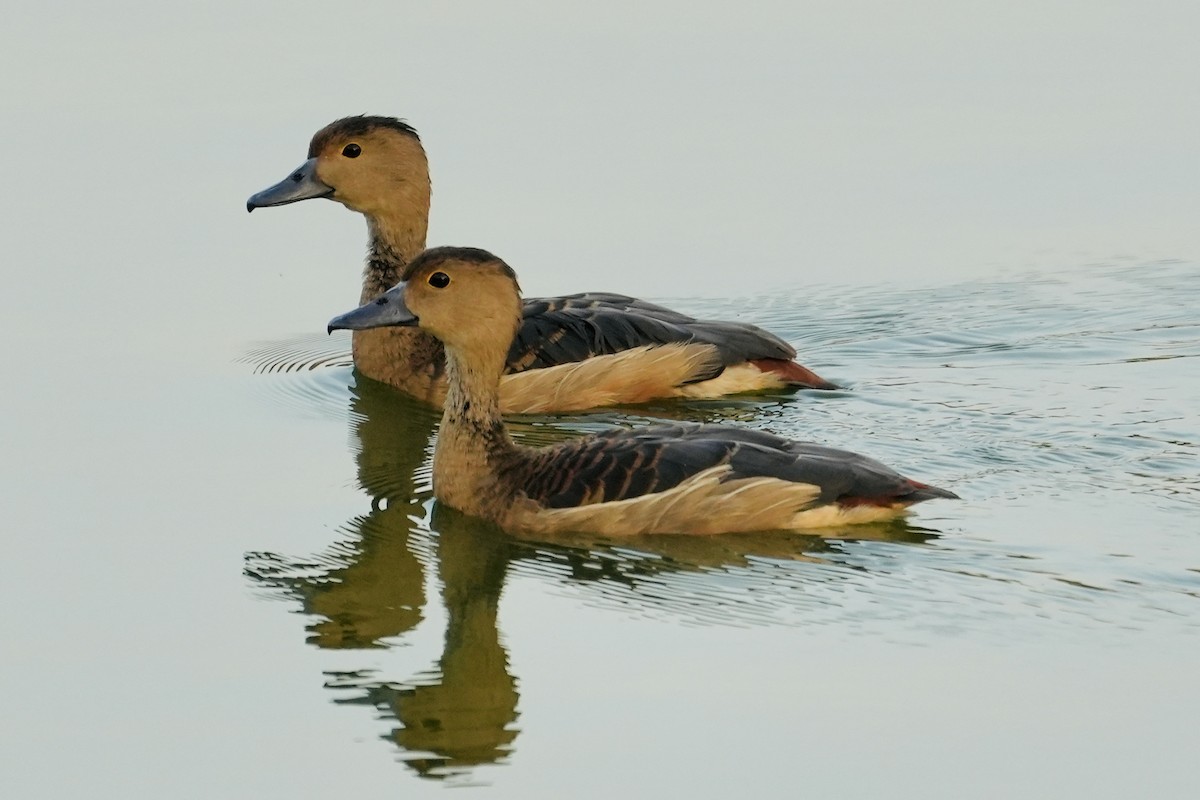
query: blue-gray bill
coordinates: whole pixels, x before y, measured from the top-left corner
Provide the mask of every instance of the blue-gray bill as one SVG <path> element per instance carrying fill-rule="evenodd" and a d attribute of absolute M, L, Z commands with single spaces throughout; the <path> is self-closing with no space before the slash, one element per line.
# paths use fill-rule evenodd
<path fill-rule="evenodd" d="M 283 205 L 308 199 L 331 196 L 335 190 L 315 177 L 317 158 L 310 158 L 287 177 L 278 183 L 251 196 L 247 202 L 247 210 L 251 212 L 256 208 Z"/>
<path fill-rule="evenodd" d="M 418 317 L 410 311 L 405 302 L 405 284 L 401 283 L 381 295 L 372 302 L 334 318 L 328 323 L 327 332 L 341 329 L 352 330 L 361 330 L 391 326 L 414 326 L 418 324 Z"/>

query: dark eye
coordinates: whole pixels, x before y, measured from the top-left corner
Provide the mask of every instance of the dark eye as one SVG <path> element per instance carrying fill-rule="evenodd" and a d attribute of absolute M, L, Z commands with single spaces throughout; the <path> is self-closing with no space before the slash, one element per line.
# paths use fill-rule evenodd
<path fill-rule="evenodd" d="M 349 158 L 357 158 L 361 153 L 361 147 L 355 143 L 349 143 L 343 149 L 342 154 Z"/>
<path fill-rule="evenodd" d="M 428 284 L 436 288 L 444 288 L 449 285 L 451 279 L 445 272 L 435 272 L 428 277 Z"/>

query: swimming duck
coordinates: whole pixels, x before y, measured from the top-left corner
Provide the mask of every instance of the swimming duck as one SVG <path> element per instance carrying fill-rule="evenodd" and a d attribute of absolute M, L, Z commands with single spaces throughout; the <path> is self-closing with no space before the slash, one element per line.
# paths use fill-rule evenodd
<path fill-rule="evenodd" d="M 853 453 L 753 430 L 709 424 L 667 424 L 608 432 L 539 449 L 512 442 L 501 416 L 501 378 L 507 363 L 510 340 L 523 325 L 523 307 L 514 271 L 498 257 L 480 249 L 440 247 L 426 251 L 411 261 L 400 275 L 401 282 L 371 303 L 333 319 L 327 328 L 359 331 L 387 326 L 416 328 L 441 341 L 446 349 L 448 387 L 433 462 L 433 490 L 439 501 L 512 530 L 539 533 L 590 531 L 605 534 L 689 533 L 700 534 L 817 527 L 878 520 L 895 516 L 914 503 L 935 498 L 956 498 L 954 493 L 905 478 L 877 461 Z"/>
<path fill-rule="evenodd" d="M 746 323 L 699 320 L 664 307 L 619 294 L 584 293 L 562 297 L 526 298 L 522 311 L 522 323 L 506 358 L 500 405 L 507 414 L 578 410 L 608 405 L 643 402 L 662 397 L 714 397 L 741 392 L 789 387 L 828 389 L 838 388 L 794 361 L 795 351 L 785 340 Z M 307 161 L 279 183 L 250 197 L 247 210 L 325 197 L 367 217 L 369 249 L 359 304 L 366 304 L 399 282 L 401 271 L 425 246 L 431 190 L 427 158 L 416 131 L 405 122 L 390 117 L 356 116 L 335 121 L 312 136 Z M 354 362 L 361 373 L 424 400 L 440 405 L 446 394 L 442 343 L 421 330 L 402 327 L 354 332 L 352 346 Z"/>

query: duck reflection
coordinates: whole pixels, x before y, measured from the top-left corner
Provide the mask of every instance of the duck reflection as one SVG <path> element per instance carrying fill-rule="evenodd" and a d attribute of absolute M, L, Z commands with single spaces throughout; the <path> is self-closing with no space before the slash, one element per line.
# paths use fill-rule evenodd
<path fill-rule="evenodd" d="M 329 671 L 325 686 L 337 692 L 336 703 L 371 706 L 397 723 L 386 736 L 402 750 L 402 760 L 422 776 L 443 779 L 504 758 L 514 737 L 518 694 L 499 635 L 497 611 L 513 544 L 502 534 L 448 509 L 433 510 L 434 535 L 423 522 L 430 493 L 428 462 L 438 412 L 373 381 L 358 379 L 351 402 L 359 485 L 372 497 L 370 513 L 350 519 L 340 530 L 341 540 L 324 553 L 304 560 L 262 553 L 248 555 L 247 575 L 294 598 L 315 621 L 307 626 L 309 643 L 333 650 L 393 648 L 425 618 L 425 563 L 435 564 L 447 621 L 442 653 L 434 669 L 408 676 L 384 676 L 373 670 Z"/>
<path fill-rule="evenodd" d="M 508 656 L 500 641 L 497 612 L 512 547 L 499 531 L 482 532 L 470 528 L 469 521 L 454 512 L 435 512 L 433 519 L 438 531 L 437 563 L 447 617 L 443 651 L 436 670 L 410 684 L 358 683 L 361 695 L 348 701 L 370 705 L 401 723 L 387 735 L 405 753 L 403 760 L 423 776 L 439 778 L 461 774 L 470 767 L 497 762 L 505 756 L 518 732 L 511 727 L 517 716 L 518 695 L 515 680 L 508 671 Z M 330 688 L 349 688 L 353 681 L 338 680 Z"/>
<path fill-rule="evenodd" d="M 447 619 L 441 652 L 430 669 L 388 676 L 375 669 L 329 670 L 325 682 L 339 704 L 372 706 L 390 725 L 385 737 L 401 750 L 401 760 L 423 777 L 442 779 L 466 776 L 477 766 L 501 762 L 514 748 L 519 695 L 500 636 L 498 607 L 509 569 L 574 585 L 588 597 L 642 610 L 650 608 L 704 622 L 771 622 L 772 606 L 763 607 L 763 597 L 779 596 L 778 575 L 767 565 L 810 563 L 815 573 L 804 581 L 830 582 L 843 579 L 846 571 L 822 569 L 839 555 L 837 537 L 922 542 L 935 535 L 898 521 L 876 526 L 861 525 L 816 536 L 792 532 L 717 536 L 645 536 L 615 541 L 583 535 L 548 542 L 522 539 L 432 502 L 429 464 L 438 412 L 380 384 L 359 377 L 352 393 L 351 407 L 359 486 L 371 496 L 370 511 L 343 524 L 339 541 L 322 554 L 299 560 L 261 552 L 247 555 L 247 573 L 255 582 L 295 599 L 314 620 L 307 626 L 308 642 L 322 649 L 343 651 L 393 649 L 396 653 L 426 617 L 425 565 L 433 566 Z M 515 438 L 542 445 L 598 426 L 595 418 L 526 419 L 511 425 Z M 741 575 L 742 585 L 730 585 L 729 575 Z"/>
<path fill-rule="evenodd" d="M 429 493 L 428 480 L 420 477 L 437 416 L 433 410 L 407 399 L 385 386 L 362 380 L 353 390 L 351 413 L 357 441 L 361 443 L 357 451 L 358 484 L 372 495 L 371 513 L 351 519 L 342 526 L 343 538 L 311 563 L 286 563 L 283 559 L 271 570 L 262 554 L 257 557 L 258 576 L 288 590 L 301 601 L 304 612 L 318 618 L 307 627 L 310 643 L 325 649 L 357 649 L 386 647 L 386 640 L 405 634 L 422 621 L 425 602 L 423 565 L 418 557 L 420 532 L 414 532 L 411 516 L 424 514 L 420 500 Z"/>

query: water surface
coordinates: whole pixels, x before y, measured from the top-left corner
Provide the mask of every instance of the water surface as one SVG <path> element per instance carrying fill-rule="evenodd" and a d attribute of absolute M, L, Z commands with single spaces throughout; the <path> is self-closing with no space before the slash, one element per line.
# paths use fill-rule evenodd
<path fill-rule="evenodd" d="M 324 654 L 312 676 L 331 702 L 356 715 L 363 736 L 379 739 L 413 779 L 522 787 L 547 763 L 546 739 L 579 742 L 581 765 L 620 751 L 620 742 L 590 734 L 596 714 L 618 715 L 636 727 L 650 716 L 663 738 L 686 737 L 693 725 L 737 725 L 742 748 L 771 751 L 795 734 L 811 691 L 855 694 L 858 684 L 805 666 L 819 648 L 821 661 L 860 674 L 862 649 L 882 658 L 859 679 L 895 685 L 900 706 L 951 713 L 962 736 L 987 738 L 984 708 L 1074 681 L 1056 672 L 1093 672 L 1114 692 L 1135 692 L 1104 663 L 1136 653 L 1158 660 L 1168 686 L 1190 671 L 1170 661 L 1173 648 L 1194 649 L 1200 626 L 1200 487 L 1197 468 L 1200 325 L 1195 315 L 1200 272 L 1187 263 L 1095 267 L 1059 275 L 936 285 L 887 293 L 834 287 L 727 301 L 675 299 L 670 304 L 705 315 L 752 315 L 795 342 L 806 363 L 848 387 L 842 392 L 783 394 L 613 410 L 577 417 L 527 417 L 512 423 L 517 438 L 538 444 L 610 425 L 635 425 L 657 416 L 727 422 L 858 449 L 959 493 L 964 501 L 926 503 L 904 521 L 799 534 L 526 540 L 439 506 L 431 498 L 429 460 L 436 413 L 354 373 L 344 358 L 345 340 L 307 337 L 249 347 L 245 385 L 280 414 L 351 432 L 345 457 L 360 504 L 313 552 L 258 550 L 245 554 L 245 570 L 253 595 L 302 614 L 294 634 Z M 1054 715 L 1082 715 L 1047 774 L 1105 776 L 1104 764 L 1072 765 L 1070 753 L 1105 745 L 1068 689 Z M 615 691 L 572 695 L 570 713 L 543 707 L 550 685 L 604 669 Z M 971 663 L 979 682 L 959 676 L 946 685 L 889 667 L 891 659 Z M 658 776 L 640 785 L 653 794 L 691 785 L 687 757 L 667 747 Z M 1031 714 L 1005 742 L 1017 757 L 1031 758 L 1047 720 Z M 673 672 L 691 712 L 666 715 L 644 684 L 657 685 Z M 1169 728 L 1199 696 L 1188 682 L 1180 704 L 1147 705 L 1142 711 Z M 756 663 L 735 655 L 750 637 L 772 676 L 793 674 L 792 686 L 759 682 Z M 732 690 L 752 707 L 723 720 L 711 694 Z M 764 792 L 786 794 L 788 784 L 776 765 L 760 774 Z M 1153 731 L 1122 721 L 1137 751 Z M 873 782 L 846 775 L 837 785 L 855 795 Z M 878 725 L 867 702 L 853 712 L 869 730 Z M 1086 703 L 1119 714 L 1117 698 L 1096 696 Z M 941 707 L 964 687 L 971 687 L 958 711 Z M 1003 786 L 1031 788 L 1032 776 L 1009 775 Z M 953 751 L 946 729 L 921 733 Z M 817 748 L 825 762 L 838 750 L 832 740 Z M 907 752 L 911 766 L 940 755 Z M 697 645 L 714 660 L 687 661 Z M 1183 763 L 1159 779 L 1183 779 Z"/>

